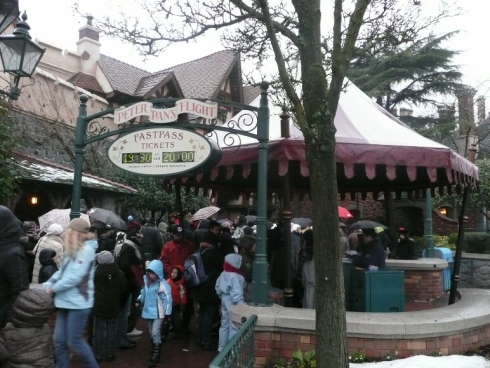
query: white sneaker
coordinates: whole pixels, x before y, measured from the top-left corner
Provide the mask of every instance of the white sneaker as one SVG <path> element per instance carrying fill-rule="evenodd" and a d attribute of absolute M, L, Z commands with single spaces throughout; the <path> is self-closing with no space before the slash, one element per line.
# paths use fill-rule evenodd
<path fill-rule="evenodd" d="M 135 337 L 140 336 L 144 333 L 143 332 L 135 328 L 130 332 L 126 334 L 128 335 L 126 336 L 131 337 Z"/>

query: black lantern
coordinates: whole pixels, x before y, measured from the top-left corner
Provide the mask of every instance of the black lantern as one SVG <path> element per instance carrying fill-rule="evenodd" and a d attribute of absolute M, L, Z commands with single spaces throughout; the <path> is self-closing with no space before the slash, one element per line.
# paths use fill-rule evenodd
<path fill-rule="evenodd" d="M 0 0 L 0 34 L 4 32 L 9 25 L 16 19 L 18 18 L 20 14 L 19 9 L 18 0 Z"/>
<path fill-rule="evenodd" d="M 27 16 L 24 11 L 21 22 L 17 23 L 16 27 L 12 35 L 8 35 L 0 36 L 0 56 L 2 60 L 4 72 L 8 73 L 14 76 L 14 86 L 11 87 L 10 93 L 0 92 L 15 100 L 20 96 L 20 90 L 18 87 L 20 77 L 30 77 L 34 72 L 36 67 L 44 54 L 45 50 L 33 42 L 29 33 L 30 27 L 26 22 Z"/>

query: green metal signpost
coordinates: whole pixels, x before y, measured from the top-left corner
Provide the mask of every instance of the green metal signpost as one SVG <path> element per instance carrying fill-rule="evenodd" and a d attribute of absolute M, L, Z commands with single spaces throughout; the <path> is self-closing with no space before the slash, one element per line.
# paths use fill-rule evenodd
<path fill-rule="evenodd" d="M 241 136 L 249 137 L 257 140 L 259 153 L 258 162 L 257 207 L 257 250 L 253 266 L 253 275 L 251 303 L 258 306 L 270 306 L 268 295 L 269 288 L 268 277 L 268 267 L 266 251 L 267 217 L 267 163 L 269 132 L 268 84 L 264 82 L 261 86 L 261 98 L 259 107 L 219 100 L 205 100 L 201 99 L 189 100 L 167 98 L 141 102 L 118 109 L 110 109 L 91 115 L 87 117 L 87 103 L 90 97 L 82 94 L 79 99 L 80 103 L 75 135 L 75 164 L 70 219 L 80 217 L 80 206 L 82 190 L 82 180 L 85 150 L 88 144 L 104 142 L 110 143 L 109 138 L 115 136 L 119 138 L 126 134 L 158 128 L 163 128 L 184 130 L 190 132 L 204 131 L 205 136 L 209 138 L 215 136 L 219 146 L 219 140 L 216 131 L 224 132 L 226 137 L 232 136 L 236 139 L 223 139 L 222 145 L 227 146 L 226 142 L 232 142 L 231 146 L 239 149 L 241 141 Z M 238 122 L 231 119 L 222 125 L 218 124 L 217 118 L 212 118 L 213 105 L 217 112 L 221 106 L 228 110 L 236 111 L 247 110 L 254 117 L 255 127 L 248 123 L 243 126 Z M 205 117 L 200 124 L 187 120 L 176 121 L 179 113 L 184 109 L 191 109 L 195 105 L 199 105 L 199 112 Z M 164 169 L 160 172 L 155 172 L 154 176 L 170 178 L 190 176 L 206 169 L 199 167 L 193 172 L 186 171 L 179 174 L 174 171 L 172 175 L 165 174 Z M 103 126 L 96 120 L 110 114 L 114 114 L 114 118 L 119 124 L 117 129 L 113 130 Z M 142 115 L 148 116 L 150 122 L 126 125 L 124 121 Z M 182 150 L 178 147 L 174 147 L 175 152 L 181 154 Z"/>

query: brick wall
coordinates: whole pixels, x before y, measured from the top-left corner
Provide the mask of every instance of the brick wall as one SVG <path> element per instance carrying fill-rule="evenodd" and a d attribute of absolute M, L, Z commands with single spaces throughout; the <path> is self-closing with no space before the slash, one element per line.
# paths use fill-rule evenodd
<path fill-rule="evenodd" d="M 475 349 L 490 344 L 490 324 L 466 332 L 445 336 L 407 340 L 348 337 L 348 353 L 352 354 L 362 350 L 370 358 L 384 358 L 389 354 L 397 353 L 397 358 L 404 358 L 413 355 L 431 355 L 438 352 L 443 355 L 456 354 Z M 308 332 L 262 332 L 255 332 L 255 349 L 254 368 L 264 367 L 268 363 L 276 361 L 280 358 L 290 358 L 297 349 L 304 351 L 313 350 L 316 344 L 316 335 Z"/>
<path fill-rule="evenodd" d="M 423 301 L 430 302 L 442 298 L 443 294 L 443 282 L 442 278 L 443 270 L 428 271 L 418 270 L 405 270 L 404 286 L 405 288 L 405 301 Z"/>

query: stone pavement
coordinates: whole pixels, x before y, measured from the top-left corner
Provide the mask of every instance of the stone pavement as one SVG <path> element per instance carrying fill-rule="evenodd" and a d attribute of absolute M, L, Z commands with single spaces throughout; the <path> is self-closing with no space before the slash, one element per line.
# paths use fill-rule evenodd
<path fill-rule="evenodd" d="M 189 335 L 180 339 L 174 339 L 170 336 L 163 345 L 160 364 L 157 366 L 160 368 L 207 368 L 218 352 L 214 351 L 206 351 L 197 344 L 194 332 L 192 330 Z M 129 349 L 116 349 L 116 357 L 115 361 L 109 362 L 103 361 L 99 364 L 101 368 L 142 368 L 147 367 L 146 362 L 150 356 L 151 344 L 148 333 L 148 328 L 144 320 L 140 319 L 137 326 L 138 329 L 144 332 L 142 336 L 132 340 L 138 344 L 135 348 Z M 83 368 L 83 365 L 74 358 L 71 365 L 72 368 Z M 195 318 L 191 322 L 191 330 L 195 323 Z"/>

